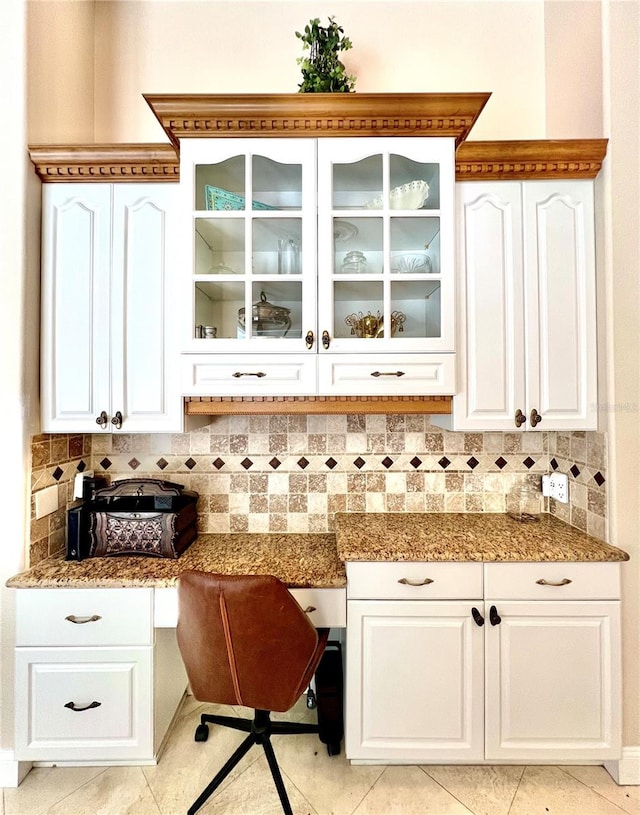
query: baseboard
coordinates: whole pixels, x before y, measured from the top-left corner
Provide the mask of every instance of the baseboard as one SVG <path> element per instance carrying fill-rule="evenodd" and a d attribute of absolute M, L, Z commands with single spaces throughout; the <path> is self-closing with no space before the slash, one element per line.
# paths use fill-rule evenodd
<path fill-rule="evenodd" d="M 604 762 L 604 767 L 610 774 L 617 784 L 622 786 L 633 785 L 640 785 L 640 746 L 631 746 L 622 748 L 622 756 L 618 761 Z"/>
<path fill-rule="evenodd" d="M 12 750 L 0 750 L 0 788 L 11 788 L 18 787 L 21 782 L 28 773 L 32 766 L 31 762 L 16 761 Z"/>

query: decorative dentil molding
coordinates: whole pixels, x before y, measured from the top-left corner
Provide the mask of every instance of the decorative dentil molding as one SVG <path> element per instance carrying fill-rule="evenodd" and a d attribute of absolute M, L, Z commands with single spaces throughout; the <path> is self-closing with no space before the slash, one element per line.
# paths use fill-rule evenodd
<path fill-rule="evenodd" d="M 29 154 L 38 175 L 43 182 L 164 182 L 179 181 L 179 162 L 176 151 L 170 143 L 158 144 L 98 144 L 76 145 L 29 145 Z"/>
<path fill-rule="evenodd" d="M 291 94 L 188 94 L 176 95 L 148 94 L 143 96 L 176 148 L 181 138 L 258 136 L 265 137 L 433 136 L 453 137 L 458 145 L 464 140 L 490 97 L 490 93 L 362 93 L 295 93 Z"/>
<path fill-rule="evenodd" d="M 601 168 L 607 149 L 607 139 L 581 140 L 480 141 L 466 141 L 456 149 L 456 181 L 550 179 L 562 179 L 595 178 Z"/>

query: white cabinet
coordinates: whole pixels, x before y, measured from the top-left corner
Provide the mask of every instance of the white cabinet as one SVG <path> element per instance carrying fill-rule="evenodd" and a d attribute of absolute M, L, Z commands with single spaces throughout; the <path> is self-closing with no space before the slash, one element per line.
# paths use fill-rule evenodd
<path fill-rule="evenodd" d="M 195 139 L 180 143 L 182 244 L 190 276 L 184 278 L 182 311 L 182 394 L 190 396 L 454 394 L 455 390 L 455 341 L 453 276 L 454 140 L 450 138 L 266 139 Z"/>
<path fill-rule="evenodd" d="M 419 563 L 348 563 L 347 641 L 346 754 L 350 760 L 412 763 L 510 760 L 536 762 L 602 760 L 619 757 L 621 740 L 619 565 L 614 563 L 467 564 Z"/>
<path fill-rule="evenodd" d="M 453 403 L 453 428 L 457 430 L 543 430 L 597 429 L 596 308 L 593 182 L 589 180 L 532 181 L 463 182 L 456 185 L 456 214 L 458 263 L 459 387 Z"/>
<path fill-rule="evenodd" d="M 71 764 L 112 762 L 153 763 L 187 684 L 173 631 L 153 631 L 153 589 L 26 589 L 17 591 L 17 609 L 15 695 L 16 699 L 16 755 L 21 760 L 66 762 Z"/>
<path fill-rule="evenodd" d="M 176 376 L 178 359 L 174 328 L 177 315 L 174 309 L 174 212 L 177 184 L 148 183 L 43 184 L 42 332 L 41 353 L 41 393 L 42 431 L 50 432 L 133 432 L 180 431 L 182 424 L 182 408 Z"/>
<path fill-rule="evenodd" d="M 487 612 L 486 661 L 486 758 L 536 761 L 601 760 L 619 758 L 621 739 L 619 567 L 615 564 L 486 564 L 485 569 L 485 592 Z"/>

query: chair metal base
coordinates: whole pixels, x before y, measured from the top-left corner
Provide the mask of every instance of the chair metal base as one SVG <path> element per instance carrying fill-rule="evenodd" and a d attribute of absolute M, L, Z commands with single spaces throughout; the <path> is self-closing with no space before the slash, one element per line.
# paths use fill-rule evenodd
<path fill-rule="evenodd" d="M 318 725 L 292 722 L 271 722 L 270 711 L 255 709 L 253 720 L 210 714 L 202 714 L 200 724 L 196 731 L 195 741 L 206 741 L 208 734 L 207 723 L 212 723 L 249 733 L 248 737 L 242 742 L 188 810 L 188 815 L 194 815 L 198 811 L 254 744 L 262 745 L 285 815 L 293 815 L 291 807 L 270 739 L 272 734 L 319 733 Z"/>

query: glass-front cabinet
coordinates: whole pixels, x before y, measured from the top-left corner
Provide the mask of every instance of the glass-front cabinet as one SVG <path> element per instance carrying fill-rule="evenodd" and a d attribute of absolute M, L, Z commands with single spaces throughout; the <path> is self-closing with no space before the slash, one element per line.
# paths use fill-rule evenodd
<path fill-rule="evenodd" d="M 320 140 L 318 148 L 318 234 L 319 328 L 331 352 L 454 352 L 453 245 L 454 143 L 450 138 Z"/>
<path fill-rule="evenodd" d="M 183 351 L 183 393 L 188 394 L 316 394 L 453 393 L 455 384 L 453 254 L 454 139 L 450 138 L 320 138 L 188 139 L 181 142 L 181 190 L 186 234 Z"/>
<path fill-rule="evenodd" d="M 187 318 L 182 350 L 203 353 L 262 353 L 306 350 L 305 335 L 316 326 L 316 203 L 315 142 L 311 140 L 282 141 L 197 139 L 188 141 L 181 146 L 181 185 L 183 189 L 183 212 L 188 213 L 188 267 L 184 274 L 190 279 L 186 307 Z"/>

